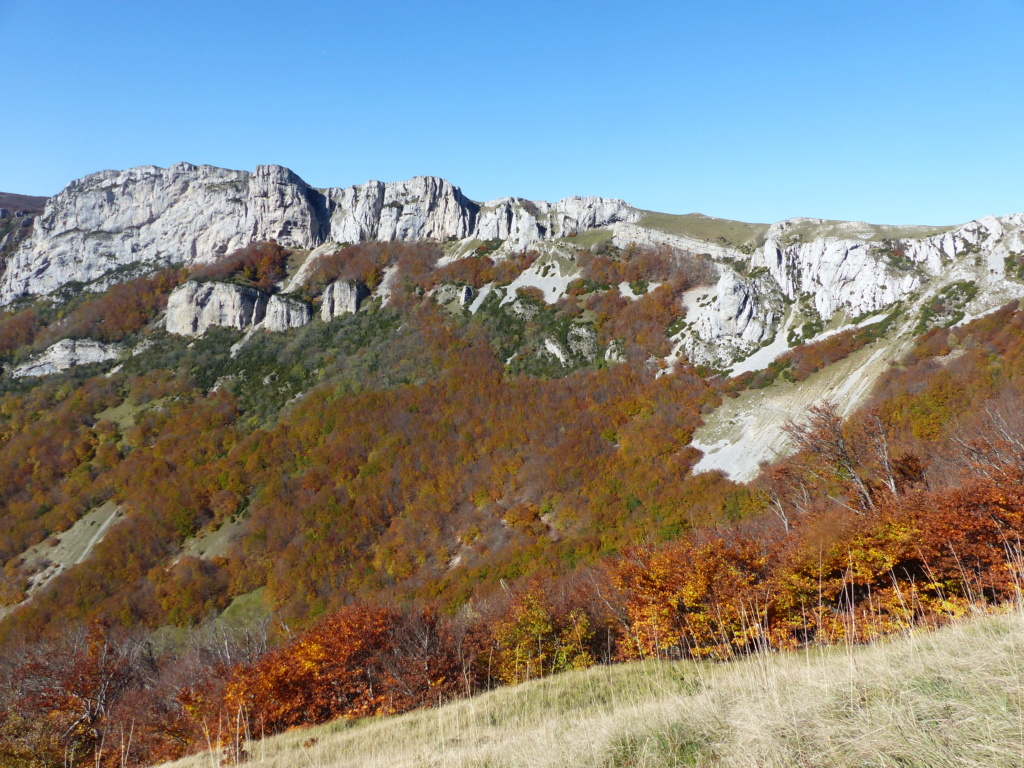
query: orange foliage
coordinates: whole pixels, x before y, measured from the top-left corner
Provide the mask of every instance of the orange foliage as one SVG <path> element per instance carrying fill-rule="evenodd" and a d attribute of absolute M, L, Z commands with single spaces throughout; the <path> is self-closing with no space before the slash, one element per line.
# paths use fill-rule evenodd
<path fill-rule="evenodd" d="M 105 341 L 119 341 L 140 330 L 166 307 L 167 298 L 171 290 L 180 283 L 184 276 L 183 272 L 170 269 L 164 269 L 151 276 L 113 285 L 104 293 L 87 297 L 82 303 L 61 319 L 33 334 L 38 349 L 47 346 L 62 338 L 92 338 Z"/>
<path fill-rule="evenodd" d="M 0 359 L 8 358 L 15 351 L 25 345 L 32 343 L 40 327 L 41 322 L 34 308 L 27 308 L 16 312 L 6 310 L 0 311 Z"/>
<path fill-rule="evenodd" d="M 254 243 L 230 254 L 214 263 L 197 267 L 191 272 L 191 277 L 218 280 L 238 279 L 253 285 L 261 290 L 268 291 L 286 275 L 287 263 L 290 253 L 276 242 L 276 241 Z"/>
<path fill-rule="evenodd" d="M 418 616 L 417 643 L 403 636 L 402 616 L 396 609 L 354 604 L 332 615 L 298 639 L 264 656 L 252 666 L 237 669 L 227 687 L 223 701 L 230 715 L 242 710 L 255 730 L 271 733 L 299 724 L 317 723 L 338 717 L 354 718 L 398 712 L 427 704 L 436 704 L 456 695 L 461 685 L 455 653 L 432 611 Z"/>

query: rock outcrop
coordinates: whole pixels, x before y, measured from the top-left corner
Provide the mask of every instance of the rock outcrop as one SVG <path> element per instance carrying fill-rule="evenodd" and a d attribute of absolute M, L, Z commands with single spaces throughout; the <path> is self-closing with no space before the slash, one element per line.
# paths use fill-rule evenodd
<path fill-rule="evenodd" d="M 73 182 L 47 202 L 45 213 L 36 220 L 31 235 L 12 252 L 0 284 L 0 306 L 22 296 L 50 294 L 70 282 L 89 284 L 138 264 L 150 269 L 165 265 L 206 263 L 253 242 L 274 239 L 288 248 L 311 249 L 328 242 L 501 239 L 517 248 L 621 221 L 638 221 L 641 215 L 621 200 L 572 197 L 555 204 L 509 198 L 482 206 L 466 198 L 459 189 L 441 178 L 423 177 L 392 183 L 373 181 L 343 189 L 314 190 L 290 170 L 274 165 L 258 166 L 253 173 L 180 163 L 165 169 L 147 166 L 121 171 L 102 171 Z"/>
<path fill-rule="evenodd" d="M 328 322 L 337 317 L 356 313 L 362 301 L 369 296 L 369 292 L 363 283 L 353 280 L 338 280 L 327 286 L 322 295 L 321 304 L 321 318 L 324 322 Z"/>
<path fill-rule="evenodd" d="M 1009 255 L 1024 253 L 1024 214 L 1000 218 L 988 217 L 946 231 L 922 237 L 880 237 L 876 229 L 856 222 L 827 222 L 811 219 L 792 219 L 769 226 L 763 245 L 748 256 L 737 251 L 719 256 L 720 282 L 710 293 L 714 299 L 692 309 L 690 328 L 683 338 L 683 348 L 691 360 L 725 367 L 775 338 L 785 314 L 783 303 L 800 305 L 793 312 L 805 313 L 803 319 L 827 323 L 841 310 L 851 317 L 866 316 L 910 297 L 932 283 L 946 279 L 955 265 L 963 274 L 957 279 L 972 279 L 972 273 L 1003 284 L 1003 262 Z M 966 264 L 963 257 L 971 255 L 973 264 Z"/>
<path fill-rule="evenodd" d="M 170 334 L 194 336 L 202 335 L 209 327 L 217 326 L 243 330 L 263 320 L 270 296 L 256 289 L 227 283 L 189 281 L 174 289 L 168 298 L 166 328 Z"/>
<path fill-rule="evenodd" d="M 621 200 L 592 197 L 569 197 L 557 203 L 527 201 L 521 198 L 503 198 L 482 204 L 474 236 L 480 240 L 506 240 L 514 249 L 521 249 L 540 241 L 576 235 L 587 230 L 605 227 L 620 222 L 638 222 L 643 214 Z"/>
<path fill-rule="evenodd" d="M 265 315 L 263 319 L 263 328 L 268 331 L 278 332 L 306 325 L 312 318 L 312 307 L 306 302 L 295 298 L 277 295 L 272 295 L 267 302 Z"/>
<path fill-rule="evenodd" d="M 73 182 L 47 202 L 45 213 L 35 221 L 32 237 L 11 256 L 0 289 L 0 305 L 23 295 L 48 295 L 70 281 L 89 283 L 116 269 L 140 262 L 154 267 L 175 263 L 211 262 L 225 254 L 256 241 L 274 239 L 288 247 L 307 248 L 322 240 L 322 196 L 285 168 L 261 165 L 252 173 L 179 163 L 166 169 L 148 166 L 122 171 L 102 171 Z"/>
<path fill-rule="evenodd" d="M 472 234 L 478 206 L 463 196 L 459 189 L 443 179 L 432 177 L 417 177 L 409 181 L 390 183 L 374 181 L 344 189 L 329 189 L 325 191 L 328 202 L 330 239 L 337 242 L 396 241 L 464 239 Z"/>
<path fill-rule="evenodd" d="M 434 295 L 434 300 L 439 304 L 447 304 L 453 301 L 457 301 L 460 306 L 464 307 L 470 304 L 476 296 L 476 292 L 471 286 L 463 284 L 445 283 L 436 288 Z"/>
<path fill-rule="evenodd" d="M 124 352 L 124 348 L 117 344 L 107 344 L 88 339 L 80 340 L 64 339 L 52 345 L 36 358 L 12 369 L 10 373 L 13 377 L 27 377 L 44 376 L 62 372 L 76 366 L 109 361 L 117 358 Z"/>
<path fill-rule="evenodd" d="M 303 289 L 323 258 L 350 243 L 373 241 L 457 240 L 444 259 L 472 253 L 483 240 L 494 257 L 547 242 L 569 266 L 555 276 L 530 270 L 516 278 L 503 302 L 510 301 L 517 286 L 539 286 L 549 304 L 562 296 L 575 273 L 573 241 L 560 239 L 606 227 L 614 244 L 666 245 L 689 252 L 710 254 L 722 278 L 705 300 L 693 306 L 677 343 L 692 361 L 728 365 L 773 341 L 780 328 L 820 328 L 842 311 L 852 318 L 869 314 L 927 290 L 970 258 L 978 275 L 1002 279 L 1004 260 L 1024 256 L 1024 215 L 981 219 L 956 228 L 876 227 L 864 223 L 793 219 L 767 226 L 729 223 L 719 229 L 709 217 L 648 216 L 620 200 L 574 196 L 553 204 L 508 197 L 477 204 L 444 179 L 426 176 L 393 183 L 373 181 L 343 189 L 315 189 L 281 166 L 258 166 L 253 173 L 180 163 L 165 169 L 150 166 L 93 174 L 72 183 L 46 203 L 45 213 L 12 230 L 8 221 L 1 243 L 0 307 L 26 295 L 48 295 L 74 282 L 97 290 L 167 264 L 208 262 L 255 241 L 274 239 L 287 247 L 312 251 L 284 290 L 286 294 Z M 246 329 L 264 320 L 267 329 L 291 328 L 309 321 L 313 310 L 300 302 L 239 287 L 190 284 L 176 290 L 169 305 L 167 327 L 174 333 L 197 335 L 213 324 Z M 324 320 L 355 312 L 367 294 L 365 287 L 339 280 L 325 290 L 320 313 Z M 392 264 L 377 294 L 387 302 L 395 272 Z"/>
<path fill-rule="evenodd" d="M 701 338 L 708 340 L 719 340 L 728 339 L 740 344 L 757 346 L 774 331 L 778 320 L 778 307 L 772 307 L 761 285 L 755 280 L 741 278 L 731 271 L 724 271 L 715 288 L 716 296 L 710 307 L 710 311 L 700 316 L 696 322 L 697 331 Z"/>

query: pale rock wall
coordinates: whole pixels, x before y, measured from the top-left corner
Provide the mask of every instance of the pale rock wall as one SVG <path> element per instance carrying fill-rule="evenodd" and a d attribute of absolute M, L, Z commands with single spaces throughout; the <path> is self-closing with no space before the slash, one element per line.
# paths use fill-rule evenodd
<path fill-rule="evenodd" d="M 321 318 L 324 322 L 328 322 L 335 318 L 348 314 L 355 314 L 358 310 L 360 304 L 369 294 L 368 290 L 362 283 L 352 280 L 339 280 L 329 284 L 322 295 L 321 304 Z"/>
<path fill-rule="evenodd" d="M 310 198 L 316 195 L 294 173 L 278 166 L 258 166 L 254 173 L 180 163 L 165 169 L 147 166 L 121 171 L 102 171 L 73 182 L 47 202 L 45 213 L 35 221 L 32 237 L 12 255 L 0 286 L 0 306 L 22 295 L 48 295 L 70 281 L 91 282 L 120 267 L 140 261 L 157 266 L 183 262 L 188 264 L 214 261 L 225 254 L 256 241 L 274 239 L 287 247 L 311 248 L 323 237 L 316 209 Z"/>
<path fill-rule="evenodd" d="M 264 320 L 269 296 L 256 289 L 227 283 L 189 281 L 174 289 L 168 300 L 166 320 L 166 329 L 170 334 L 195 336 L 202 335 L 209 327 L 216 326 L 243 330 Z"/>
<path fill-rule="evenodd" d="M 0 283 L 0 306 L 24 295 L 49 295 L 71 281 L 90 283 L 137 263 L 154 267 L 177 263 L 207 263 L 253 242 L 273 239 L 287 247 L 311 250 L 329 242 L 501 239 L 516 248 L 620 221 L 637 221 L 640 215 L 621 200 L 572 197 L 555 204 L 517 202 L 510 198 L 489 209 L 466 198 L 459 189 L 441 178 L 421 177 L 394 183 L 374 181 L 344 189 L 314 190 L 290 170 L 274 165 L 258 166 L 253 173 L 180 163 L 165 169 L 147 166 L 121 171 L 103 171 L 72 182 L 48 202 L 29 239 L 15 248 Z"/>
<path fill-rule="evenodd" d="M 714 290 L 715 298 L 693 318 L 693 335 L 683 344 L 691 361 L 726 367 L 734 360 L 744 357 L 757 349 L 764 341 L 773 337 L 784 313 L 783 303 L 772 287 L 759 280 L 741 277 L 730 269 L 723 269 Z"/>
<path fill-rule="evenodd" d="M 462 239 L 471 235 L 477 206 L 462 195 L 461 191 L 445 180 L 434 177 L 417 177 L 408 181 L 389 183 L 374 181 L 344 189 L 329 189 L 325 191 L 330 210 L 330 238 L 336 242 L 397 241 Z"/>
<path fill-rule="evenodd" d="M 487 202 L 482 205 L 474 236 L 480 240 L 503 240 L 518 251 L 534 243 L 578 234 L 593 229 L 606 227 L 621 222 L 638 222 L 643 215 L 622 200 L 593 197 L 570 197 L 555 203 L 527 201 L 521 198 L 508 197 Z"/>
<path fill-rule="evenodd" d="M 304 301 L 295 298 L 277 295 L 273 295 L 268 299 L 265 315 L 263 319 L 263 328 L 268 331 L 278 332 L 307 325 L 312 318 L 312 307 Z"/>
<path fill-rule="evenodd" d="M 795 228 L 825 224 L 819 220 L 793 219 L 771 225 L 763 246 L 754 251 L 746 265 L 751 274 L 764 273 L 753 279 L 741 278 L 731 266 L 742 254 L 718 255 L 722 274 L 714 300 L 697 308 L 689 319 L 692 331 L 683 338 L 683 347 L 692 361 L 723 365 L 773 339 L 780 326 L 784 312 L 778 301 L 784 297 L 791 302 L 808 295 L 815 311 L 826 322 L 842 309 L 852 316 L 866 315 L 892 305 L 921 289 L 925 281 L 943 275 L 954 261 L 970 253 L 999 266 L 1006 254 L 1024 252 L 1024 213 L 1002 218 L 984 217 L 941 234 L 918 238 L 899 238 L 895 245 L 903 251 L 902 259 L 894 259 L 883 242 L 871 239 L 870 231 L 862 237 L 818 237 L 805 242 L 791 236 Z M 670 242 L 678 248 L 684 244 L 673 236 L 655 232 L 651 242 Z M 850 223 L 841 226 L 856 234 L 858 224 Z M 616 232 L 621 234 L 624 225 L 616 225 Z"/>
<path fill-rule="evenodd" d="M 75 366 L 107 361 L 115 359 L 121 355 L 124 349 L 120 344 L 106 344 L 89 339 L 81 340 L 64 339 L 52 345 L 36 358 L 14 368 L 10 373 L 13 377 L 45 376 L 64 371 Z"/>

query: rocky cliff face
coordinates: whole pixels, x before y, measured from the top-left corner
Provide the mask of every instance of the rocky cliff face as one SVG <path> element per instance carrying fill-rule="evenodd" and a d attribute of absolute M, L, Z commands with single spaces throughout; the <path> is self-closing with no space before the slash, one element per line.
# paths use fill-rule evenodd
<path fill-rule="evenodd" d="M 284 292 L 299 291 L 321 257 L 348 243 L 368 241 L 458 240 L 446 258 L 472 253 L 480 241 L 503 241 L 495 256 L 529 247 L 547 249 L 569 264 L 559 280 L 544 275 L 522 276 L 512 285 L 537 285 L 549 302 L 559 299 L 573 275 L 574 241 L 563 238 L 596 229 L 610 229 L 614 245 L 663 245 L 712 257 L 721 277 L 701 301 L 689 302 L 685 328 L 676 336 L 678 350 L 693 361 L 727 368 L 785 334 L 806 338 L 805 328 L 821 329 L 842 312 L 851 320 L 932 291 L 942 280 L 982 280 L 990 297 L 1017 295 L 1002 271 L 1005 260 L 1024 254 L 1024 215 L 983 219 L 950 229 L 876 227 L 859 223 L 793 219 L 767 226 L 730 223 L 718 235 L 710 218 L 650 216 L 616 199 L 572 197 L 553 204 L 510 197 L 477 204 L 444 179 L 424 176 L 393 184 L 374 181 L 343 189 L 314 190 L 288 169 L 261 165 L 252 173 L 182 163 L 163 170 L 152 166 L 93 174 L 68 185 L 27 228 L 5 229 L 0 307 L 23 295 L 47 295 L 73 282 L 100 288 L 163 264 L 207 262 L 254 241 L 274 239 L 288 247 L 313 250 Z M 232 286 L 199 288 L 197 284 L 175 291 L 168 314 L 168 328 L 177 333 L 198 334 L 211 324 L 245 329 L 264 320 L 266 328 L 283 329 L 307 323 L 311 309 L 301 303 Z M 356 311 L 364 293 L 352 284 L 336 283 L 325 291 L 320 315 L 326 320 Z M 730 241 L 729 233 L 741 232 L 740 243 Z"/>
<path fill-rule="evenodd" d="M 621 200 L 592 197 L 570 197 L 557 203 L 535 202 L 517 198 L 503 198 L 485 203 L 481 207 L 474 234 L 478 240 L 504 240 L 517 249 L 521 249 L 539 241 L 575 235 L 588 230 L 605 227 L 618 222 L 635 222 L 640 220 L 642 214 Z"/>
<path fill-rule="evenodd" d="M 166 169 L 147 166 L 121 172 L 103 171 L 73 182 L 47 202 L 45 213 L 36 220 L 31 239 L 11 255 L 0 288 L 0 305 L 23 295 L 46 295 L 73 281 L 88 283 L 134 263 L 158 266 L 181 262 L 189 263 L 208 262 L 254 241 L 274 239 L 289 247 L 308 248 L 323 238 L 318 207 L 321 197 L 291 172 L 278 166 L 260 166 L 252 173 L 179 163 Z"/>
<path fill-rule="evenodd" d="M 312 307 L 304 301 L 287 296 L 273 295 L 268 300 L 265 315 L 263 319 L 263 328 L 268 331 L 277 332 L 306 325 L 312 318 Z"/>
<path fill-rule="evenodd" d="M 695 339 L 709 343 L 714 349 L 714 358 L 701 361 L 719 363 L 723 361 L 742 357 L 755 349 L 767 338 L 771 338 L 780 324 L 784 310 L 783 303 L 772 288 L 755 279 L 741 277 L 727 268 L 722 273 L 713 293 L 714 297 L 706 309 L 697 312 L 693 320 Z M 696 342 L 691 348 L 691 355 L 698 350 Z"/>
<path fill-rule="evenodd" d="M 269 299 L 268 295 L 256 289 L 227 283 L 188 281 L 175 289 L 168 298 L 166 328 L 170 334 L 195 336 L 202 335 L 209 327 L 216 326 L 243 330 L 264 320 Z"/>
<path fill-rule="evenodd" d="M 1024 253 L 1024 215 L 1017 214 L 999 219 L 990 216 L 937 234 L 921 237 L 879 237 L 877 231 L 862 231 L 867 225 L 804 219 L 791 219 L 769 226 L 762 245 L 749 254 L 720 246 L 717 255 L 722 276 L 716 289 L 709 292 L 710 300 L 691 306 L 688 327 L 681 336 L 682 347 L 690 360 L 726 368 L 774 339 L 790 323 L 826 324 L 842 310 L 850 318 L 869 315 L 941 284 L 961 279 L 986 285 L 983 301 L 990 303 L 1014 297 L 1020 292 L 1016 283 L 1005 280 L 1004 263 L 1008 257 Z M 672 238 L 654 232 L 649 238 L 655 242 Z"/>
<path fill-rule="evenodd" d="M 125 349 L 119 344 L 105 344 L 92 340 L 79 340 L 65 339 L 54 344 L 45 350 L 43 354 L 15 368 L 10 372 L 13 377 L 24 377 L 45 376 L 64 371 L 75 366 L 108 361 L 118 358 Z"/>
<path fill-rule="evenodd" d="M 327 286 L 322 295 L 321 304 L 321 318 L 324 322 L 328 322 L 335 318 L 345 315 L 355 314 L 358 310 L 360 304 L 369 294 L 368 290 L 362 283 L 352 280 L 339 280 Z"/>
<path fill-rule="evenodd" d="M 329 238 L 335 242 L 396 241 L 463 239 L 472 235 L 478 206 L 464 197 L 459 189 L 443 179 L 432 177 L 418 177 L 408 181 L 392 183 L 372 181 L 345 189 L 329 189 L 325 191 L 329 210 Z"/>
<path fill-rule="evenodd" d="M 481 207 L 444 179 L 424 176 L 393 184 L 374 181 L 344 189 L 314 190 L 295 174 L 279 166 L 258 166 L 253 173 L 180 163 L 165 169 L 149 166 L 122 171 L 104 171 L 74 181 L 48 202 L 29 239 L 12 251 L 0 284 L 0 306 L 22 296 L 49 294 L 72 282 L 88 284 L 124 272 L 133 264 L 150 269 L 167 264 L 208 262 L 255 241 L 274 239 L 286 247 L 309 249 L 328 242 L 503 239 L 516 248 L 620 221 L 639 220 L 639 214 L 622 201 L 597 198 L 569 198 L 553 205 L 508 199 Z"/>

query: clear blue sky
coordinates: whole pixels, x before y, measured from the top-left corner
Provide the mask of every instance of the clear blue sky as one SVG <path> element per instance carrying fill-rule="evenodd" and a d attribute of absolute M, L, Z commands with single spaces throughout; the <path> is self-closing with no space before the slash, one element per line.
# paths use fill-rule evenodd
<path fill-rule="evenodd" d="M 478 201 L 509 194 L 548 200 L 579 193 L 621 197 L 640 207 L 677 213 L 694 211 L 755 222 L 801 215 L 892 223 L 952 223 L 1024 210 L 1024 0 L 840 2 L 532 2 L 269 2 L 263 1 L 95 2 L 0 0 L 0 61 L 6 84 L 0 127 L 0 191 L 51 195 L 73 178 L 101 169 L 189 161 L 248 170 L 263 162 L 287 165 L 315 186 L 339 186 L 425 174 L 445 176 Z"/>

